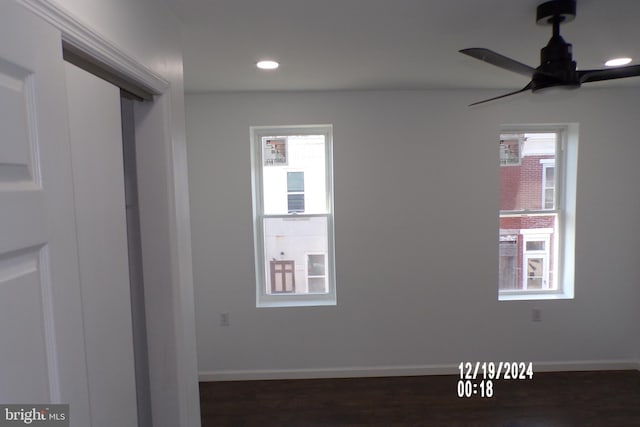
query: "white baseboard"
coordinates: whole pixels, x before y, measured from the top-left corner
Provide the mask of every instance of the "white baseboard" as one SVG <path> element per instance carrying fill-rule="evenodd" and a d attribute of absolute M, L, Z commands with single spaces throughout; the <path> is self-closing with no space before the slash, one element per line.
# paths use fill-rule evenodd
<path fill-rule="evenodd" d="M 420 365 L 334 368 L 308 369 L 256 370 L 200 371 L 199 376 L 199 382 L 220 381 L 274 380 L 286 379 L 352 378 L 373 377 L 406 376 L 443 375 L 455 375 L 459 373 L 457 364 L 444 364 L 440 365 Z M 533 362 L 534 373 L 539 372 L 579 371 L 616 370 L 640 370 L 640 363 L 634 360 L 605 360 L 603 361 L 573 361 L 551 362 Z"/>
<path fill-rule="evenodd" d="M 453 365 L 431 365 L 427 366 L 401 366 L 332 368 L 308 369 L 264 370 L 222 371 L 208 371 L 199 373 L 199 378 L 200 382 L 213 381 L 261 380 L 289 379 L 346 378 L 371 377 L 400 376 L 435 375 L 448 375 L 457 373 L 457 367 Z"/>

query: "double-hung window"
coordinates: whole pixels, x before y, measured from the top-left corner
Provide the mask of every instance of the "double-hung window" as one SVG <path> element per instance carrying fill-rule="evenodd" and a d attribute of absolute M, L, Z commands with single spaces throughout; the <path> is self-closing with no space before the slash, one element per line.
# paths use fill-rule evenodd
<path fill-rule="evenodd" d="M 334 250 L 332 152 L 332 125 L 311 125 L 306 126 L 272 127 L 251 127 L 254 224 L 254 237 L 256 272 L 256 299 L 258 307 L 280 306 L 336 305 Z"/>
<path fill-rule="evenodd" d="M 559 126 L 517 127 L 502 130 L 499 138 L 500 176 L 499 255 L 499 300 L 573 298 L 573 281 L 575 196 L 577 156 L 577 126 Z"/>

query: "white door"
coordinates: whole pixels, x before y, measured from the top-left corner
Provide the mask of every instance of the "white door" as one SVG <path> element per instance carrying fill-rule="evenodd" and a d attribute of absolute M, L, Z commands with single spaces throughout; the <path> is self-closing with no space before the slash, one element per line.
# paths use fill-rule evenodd
<path fill-rule="evenodd" d="M 64 69 L 62 58 L 60 33 L 13 1 L 1 0 L 0 8 L 0 403 L 69 403 L 71 426 L 90 426 L 87 376 L 79 280 L 73 193 Z"/>
<path fill-rule="evenodd" d="M 136 427 L 138 423 L 132 325 L 124 184 L 122 130 L 119 88 L 67 62 L 65 67 L 75 204 L 81 290 L 92 427 Z"/>

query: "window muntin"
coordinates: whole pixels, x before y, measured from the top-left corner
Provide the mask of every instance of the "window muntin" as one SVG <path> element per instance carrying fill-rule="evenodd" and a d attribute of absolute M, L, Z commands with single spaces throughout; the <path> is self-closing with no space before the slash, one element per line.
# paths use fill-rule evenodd
<path fill-rule="evenodd" d="M 563 139 L 564 135 L 562 130 L 544 130 L 503 132 L 500 136 L 500 207 L 499 272 L 499 296 L 516 295 L 561 293 L 562 289 L 558 279 L 561 275 L 561 250 L 565 212 L 562 194 Z M 506 164 L 503 160 L 504 141 L 518 141 L 519 163 Z"/>
<path fill-rule="evenodd" d="M 333 210 L 331 164 L 332 150 L 331 125 L 322 126 L 272 127 L 252 127 L 254 205 L 254 236 L 256 252 L 257 306 L 334 305 L 336 300 L 333 247 Z M 272 265 L 286 260 L 288 277 L 272 273 Z"/>

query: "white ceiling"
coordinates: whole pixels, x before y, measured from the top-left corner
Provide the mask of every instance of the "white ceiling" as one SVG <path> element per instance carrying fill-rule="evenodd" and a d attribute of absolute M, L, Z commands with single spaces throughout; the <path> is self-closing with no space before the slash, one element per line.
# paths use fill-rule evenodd
<path fill-rule="evenodd" d="M 491 66 L 458 53 L 459 48 L 486 47 L 535 67 L 539 62 L 539 50 L 550 38 L 551 28 L 535 24 L 536 6 L 544 0 L 167 0 L 183 22 L 185 83 L 187 91 L 348 90 L 381 89 L 485 88 L 519 89 L 529 82 L 525 78 Z M 601 68 L 604 61 L 613 56 L 632 56 L 640 64 L 640 0 L 579 0 L 576 20 L 561 27 L 565 40 L 574 44 L 574 58 L 582 69 Z M 280 70 L 268 72 L 256 70 L 254 63 L 265 57 L 281 62 Z M 640 86 L 640 77 L 616 81 L 613 85 Z"/>

